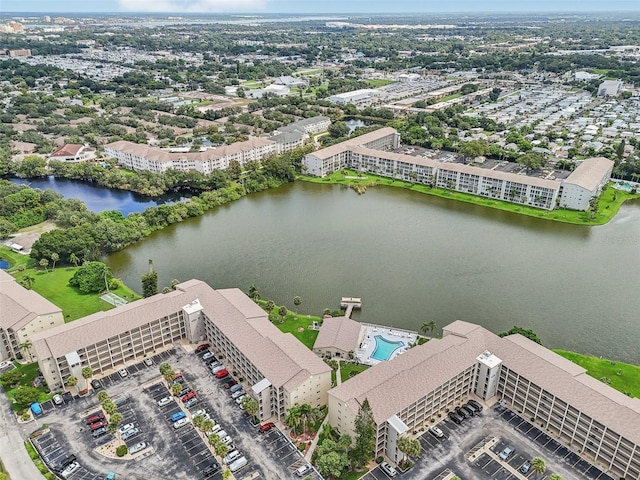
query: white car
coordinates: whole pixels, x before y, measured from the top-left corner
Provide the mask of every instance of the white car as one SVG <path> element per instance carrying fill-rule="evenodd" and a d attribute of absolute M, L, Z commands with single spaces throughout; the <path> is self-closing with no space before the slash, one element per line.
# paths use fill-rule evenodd
<path fill-rule="evenodd" d="M 137 428 L 133 428 L 126 431 L 121 434 L 121 438 L 124 442 L 125 441 L 139 433 L 139 429 Z"/>
<path fill-rule="evenodd" d="M 211 418 L 207 411 L 203 409 L 199 409 L 201 410 L 198 410 L 192 414 L 192 417 L 200 416 L 204 419 L 206 420 L 210 420 Z"/>
<path fill-rule="evenodd" d="M 444 437 L 444 433 L 443 432 L 439 427 L 435 426 L 434 426 L 430 428 L 429 427 L 429 432 L 433 435 L 438 438 L 442 438 Z"/>
<path fill-rule="evenodd" d="M 174 423 L 173 425 L 174 429 L 178 429 L 184 426 L 189 423 L 190 423 L 190 420 L 189 419 L 185 417 L 175 422 Z"/>
<path fill-rule="evenodd" d="M 157 401 L 157 405 L 160 407 L 166 406 L 172 402 L 172 398 L 170 397 L 165 397 Z"/>
<path fill-rule="evenodd" d="M 128 376 L 128 372 L 124 367 L 122 370 L 121 368 L 118 372 L 121 377 L 124 378 Z"/>
<path fill-rule="evenodd" d="M 129 452 L 130 454 L 134 454 L 143 450 L 147 448 L 147 446 L 146 442 L 140 442 L 134 445 L 129 448 Z"/>
<path fill-rule="evenodd" d="M 121 435 L 128 430 L 132 429 L 136 426 L 132 423 L 128 423 L 128 424 L 123 425 L 118 428 L 118 431 Z"/>
<path fill-rule="evenodd" d="M 242 395 L 240 396 L 235 399 L 235 402 L 239 405 L 241 405 L 242 401 L 245 397 L 247 395 Z"/>
<path fill-rule="evenodd" d="M 381 469 L 385 472 L 388 477 L 395 477 L 397 473 L 397 472 L 394 467 L 393 467 L 388 463 L 383 461 L 380 465 Z"/>
<path fill-rule="evenodd" d="M 74 462 L 69 465 L 61 472 L 61 476 L 65 478 L 66 478 L 79 468 L 79 464 L 76 462 Z"/>
<path fill-rule="evenodd" d="M 221 439 L 221 441 L 227 445 L 231 444 L 232 442 L 232 438 L 228 435 Z"/>
<path fill-rule="evenodd" d="M 210 352 L 206 352 L 202 357 L 203 360 L 207 360 L 214 357 L 214 353 Z"/>

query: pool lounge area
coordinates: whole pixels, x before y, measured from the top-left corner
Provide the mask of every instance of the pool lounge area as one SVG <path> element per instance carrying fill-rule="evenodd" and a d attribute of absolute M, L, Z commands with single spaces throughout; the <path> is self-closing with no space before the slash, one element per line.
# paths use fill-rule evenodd
<path fill-rule="evenodd" d="M 406 330 L 395 329 L 378 325 L 366 324 L 362 324 L 358 345 L 354 353 L 356 358 L 359 363 L 367 365 L 374 365 L 382 361 L 388 361 L 405 352 L 409 349 L 410 345 L 417 341 L 417 333 Z"/>

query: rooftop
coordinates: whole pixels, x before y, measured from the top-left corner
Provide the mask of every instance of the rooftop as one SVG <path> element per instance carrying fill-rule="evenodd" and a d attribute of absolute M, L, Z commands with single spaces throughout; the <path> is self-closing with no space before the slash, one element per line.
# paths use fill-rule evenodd
<path fill-rule="evenodd" d="M 605 175 L 613 166 L 615 162 L 603 157 L 597 157 L 595 158 L 589 158 L 580 163 L 575 169 L 567 178 L 564 183 L 567 183 L 577 185 L 584 188 L 589 191 L 593 191 Z"/>
<path fill-rule="evenodd" d="M 355 350 L 358 344 L 362 325 L 358 322 L 344 316 L 342 317 L 332 317 L 324 319 L 314 344 L 314 349 L 335 348 L 347 352 Z"/>

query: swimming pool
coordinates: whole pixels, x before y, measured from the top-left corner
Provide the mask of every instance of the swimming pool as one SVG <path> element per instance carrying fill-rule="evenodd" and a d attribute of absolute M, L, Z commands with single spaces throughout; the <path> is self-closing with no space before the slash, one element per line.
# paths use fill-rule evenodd
<path fill-rule="evenodd" d="M 387 339 L 381 335 L 374 336 L 376 344 L 375 350 L 369 357 L 381 361 L 385 361 L 389 360 L 395 351 L 405 345 L 405 342 L 401 341 L 391 341 Z"/>

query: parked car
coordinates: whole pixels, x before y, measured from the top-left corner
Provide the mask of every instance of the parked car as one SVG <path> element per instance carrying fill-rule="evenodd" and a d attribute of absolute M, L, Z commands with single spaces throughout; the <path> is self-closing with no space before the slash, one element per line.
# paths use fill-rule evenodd
<path fill-rule="evenodd" d="M 173 385 L 178 383 L 182 384 L 185 381 L 183 377 L 178 377 L 170 382 L 170 386 L 174 386 Z"/>
<path fill-rule="evenodd" d="M 478 402 L 476 400 L 470 399 L 467 403 L 472 405 L 480 412 L 482 412 L 483 408 L 483 406 Z"/>
<path fill-rule="evenodd" d="M 99 390 L 99 389 L 103 388 L 102 384 L 98 379 L 94 379 L 89 383 L 91 383 L 91 387 L 95 390 Z"/>
<path fill-rule="evenodd" d="M 105 420 L 100 420 L 100 421 L 93 423 L 90 425 L 90 429 L 92 432 L 103 427 L 106 427 L 108 424 L 109 423 Z"/>
<path fill-rule="evenodd" d="M 130 454 L 134 454 L 139 452 L 147 448 L 147 446 L 146 442 L 139 442 L 129 448 L 129 452 Z"/>
<path fill-rule="evenodd" d="M 187 394 L 193 390 L 189 387 L 184 387 L 178 394 L 177 396 L 182 397 L 186 395 Z"/>
<path fill-rule="evenodd" d="M 397 473 L 396 469 L 386 462 L 382 462 L 380 465 L 381 469 L 390 477 L 395 477 Z"/>
<path fill-rule="evenodd" d="M 181 400 L 184 404 L 185 403 L 189 400 L 196 397 L 196 392 L 192 391 L 190 391 L 181 398 Z"/>
<path fill-rule="evenodd" d="M 433 435 L 438 438 L 442 438 L 444 437 L 444 433 L 443 432 L 440 428 L 436 426 L 431 426 L 433 427 L 429 428 L 429 432 Z"/>
<path fill-rule="evenodd" d="M 232 450 L 234 451 L 230 451 L 224 458 L 223 461 L 225 464 L 229 464 L 241 456 L 240 452 L 236 450 Z"/>
<path fill-rule="evenodd" d="M 192 398 L 185 403 L 184 404 L 185 408 L 190 408 L 198 403 L 199 403 L 199 399 L 197 397 L 193 397 L 195 398 Z"/>
<path fill-rule="evenodd" d="M 114 404 L 118 407 L 125 405 L 128 401 L 128 397 L 120 397 L 113 400 Z"/>
<path fill-rule="evenodd" d="M 211 418 L 208 412 L 204 409 L 200 409 L 192 413 L 192 417 L 201 416 L 206 420 Z"/>
<path fill-rule="evenodd" d="M 203 473 L 204 477 L 207 478 L 211 476 L 220 470 L 220 465 L 214 460 L 213 462 L 208 465 L 204 468 Z"/>
<path fill-rule="evenodd" d="M 459 415 L 455 412 L 449 412 L 448 414 L 449 418 L 457 424 L 461 424 L 464 419 L 464 418 Z"/>
<path fill-rule="evenodd" d="M 80 465 L 75 461 L 70 464 L 61 472 L 61 476 L 64 478 L 68 477 L 80 467 Z"/>
<path fill-rule="evenodd" d="M 201 352 L 208 349 L 210 346 L 209 342 L 204 344 L 202 344 L 196 347 L 195 350 L 197 352 Z"/>
<path fill-rule="evenodd" d="M 128 430 L 132 429 L 136 426 L 132 423 L 128 423 L 123 425 L 118 428 L 118 433 L 122 434 Z"/>
<path fill-rule="evenodd" d="M 186 417 L 186 413 L 185 412 L 181 410 L 181 411 L 174 413 L 171 417 L 172 422 L 175 422 L 180 420 Z"/>
<path fill-rule="evenodd" d="M 97 438 L 107 433 L 107 429 L 106 426 L 104 426 L 92 431 L 92 436 L 95 438 Z"/>
<path fill-rule="evenodd" d="M 475 414 L 475 409 L 471 407 L 466 405 L 463 405 L 459 408 L 468 414 L 470 416 L 468 417 L 473 417 Z"/>
<path fill-rule="evenodd" d="M 234 400 L 241 396 L 242 396 L 245 394 L 244 390 L 240 389 L 236 391 L 230 396 L 234 399 Z"/>
<path fill-rule="evenodd" d="M 139 433 L 139 429 L 137 428 L 133 428 L 128 430 L 127 430 L 121 434 L 121 439 L 124 441 L 128 440 L 128 439 L 133 437 Z"/>
<path fill-rule="evenodd" d="M 65 457 L 59 461 L 58 462 L 53 468 L 55 471 L 60 472 L 63 470 L 72 463 L 75 462 L 76 459 L 75 455 L 71 454 L 71 455 Z"/>
<path fill-rule="evenodd" d="M 224 384 L 223 385 L 225 389 L 229 389 L 238 383 L 237 382 L 235 379 L 231 378 L 231 379 L 226 380 Z"/>
<path fill-rule="evenodd" d="M 162 407 L 167 405 L 171 403 L 172 401 L 171 397 L 164 397 L 156 402 L 159 407 Z"/>
<path fill-rule="evenodd" d="M 232 473 L 236 472 L 245 467 L 248 463 L 247 459 L 244 456 L 237 459 L 228 466 Z"/>
<path fill-rule="evenodd" d="M 460 407 L 456 407 L 455 410 L 456 413 L 465 419 L 470 418 L 471 416 L 466 410 Z"/>
<path fill-rule="evenodd" d="M 260 433 L 265 433 L 271 430 L 275 425 L 273 422 L 268 422 L 262 425 L 261 425 L 259 429 Z"/>
<path fill-rule="evenodd" d="M 212 370 L 217 367 L 221 365 L 221 362 L 217 360 L 214 359 L 208 363 L 209 368 Z"/>
<path fill-rule="evenodd" d="M 226 370 L 220 370 L 215 374 L 218 379 L 220 379 L 224 378 L 229 375 L 229 372 Z"/>
<path fill-rule="evenodd" d="M 481 411 L 475 407 L 472 403 L 468 402 L 463 407 L 469 410 L 475 415 L 480 415 Z"/>
<path fill-rule="evenodd" d="M 531 466 L 531 462 L 529 461 L 525 461 L 525 463 L 519 469 L 521 473 L 525 474 L 529 471 Z"/>
<path fill-rule="evenodd" d="M 306 464 L 296 469 L 295 474 L 299 477 L 304 477 L 308 475 L 312 470 L 312 468 L 310 464 Z"/>
<path fill-rule="evenodd" d="M 63 404 L 64 402 L 62 395 L 58 394 L 57 394 L 53 396 L 52 400 L 54 404 L 58 406 Z"/>
<path fill-rule="evenodd" d="M 214 354 L 211 352 L 206 352 L 202 357 L 203 360 L 208 360 L 214 357 Z"/>
<path fill-rule="evenodd" d="M 512 447 L 507 447 L 499 454 L 499 458 L 505 461 L 514 453 L 514 448 Z"/>
<path fill-rule="evenodd" d="M 215 366 L 217 367 L 212 367 L 211 370 L 214 375 L 218 373 L 218 372 L 226 369 L 226 366 L 221 364 L 222 365 Z"/>
<path fill-rule="evenodd" d="M 121 377 L 124 378 L 128 376 L 128 371 L 124 368 L 123 368 L 118 371 L 118 372 Z"/>
<path fill-rule="evenodd" d="M 238 384 L 237 384 L 230 387 L 230 391 L 233 393 L 237 392 L 238 391 L 243 389 L 242 385 Z"/>
<path fill-rule="evenodd" d="M 238 397 L 235 400 L 236 404 L 240 405 L 241 404 L 243 400 L 246 395 L 242 395 Z"/>
<path fill-rule="evenodd" d="M 90 425 L 97 422 L 105 419 L 104 413 L 100 412 L 98 413 L 93 415 L 89 417 L 88 417 L 86 421 L 87 425 Z"/>
<path fill-rule="evenodd" d="M 185 417 L 175 422 L 174 423 L 173 425 L 174 429 L 178 429 L 190 423 L 190 421 L 189 419 Z"/>
<path fill-rule="evenodd" d="M 170 380 L 170 381 L 174 381 L 178 378 L 182 378 L 183 376 L 181 372 L 175 372 L 173 376 Z"/>
<path fill-rule="evenodd" d="M 224 438 L 229 435 L 227 433 L 225 430 L 221 430 L 215 434 L 221 439 Z"/>
<path fill-rule="evenodd" d="M 147 366 L 152 366 L 154 363 L 152 359 L 151 358 L 147 358 L 144 360 L 144 364 Z"/>
<path fill-rule="evenodd" d="M 232 442 L 232 438 L 228 435 L 222 438 L 221 437 L 221 441 L 227 445 L 230 445 Z"/>

